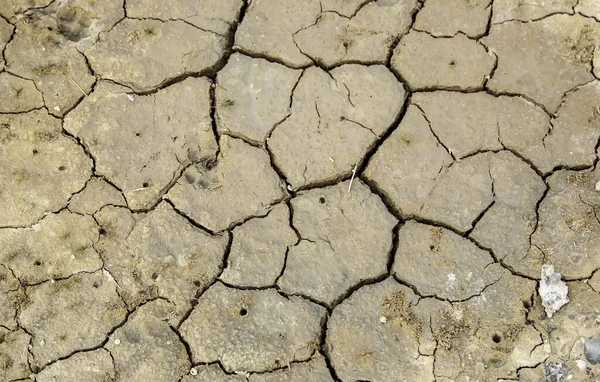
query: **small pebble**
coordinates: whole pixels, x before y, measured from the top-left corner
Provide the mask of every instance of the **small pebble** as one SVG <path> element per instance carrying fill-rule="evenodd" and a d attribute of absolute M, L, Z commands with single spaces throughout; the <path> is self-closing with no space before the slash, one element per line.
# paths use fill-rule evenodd
<path fill-rule="evenodd" d="M 568 368 L 566 364 L 562 362 L 558 362 L 549 362 L 544 364 L 544 368 L 545 376 L 549 378 L 551 382 L 552 381 L 561 382 L 565 380 L 567 374 Z"/>
<path fill-rule="evenodd" d="M 387 317 L 383 316 L 380 317 L 380 322 L 382 323 L 386 323 L 387 321 Z"/>
<path fill-rule="evenodd" d="M 586 368 L 586 362 L 583 360 L 578 360 L 576 361 L 578 368 L 582 371 L 584 371 Z"/>
<path fill-rule="evenodd" d="M 600 363 L 600 339 L 598 338 L 587 339 L 584 346 L 584 351 L 587 361 L 593 365 Z"/>
<path fill-rule="evenodd" d="M 115 339 L 114 342 L 117 346 L 118 345 L 120 344 L 120 339 Z"/>
<path fill-rule="evenodd" d="M 190 375 L 194 376 L 198 374 L 198 372 L 195 368 L 191 368 L 190 371 Z"/>
<path fill-rule="evenodd" d="M 130 101 L 134 101 L 134 96 L 130 94 L 128 94 L 127 97 L 129 100 Z"/>
<path fill-rule="evenodd" d="M 600 191 L 600 181 L 598 181 L 595 185 L 595 189 L 596 191 Z"/>

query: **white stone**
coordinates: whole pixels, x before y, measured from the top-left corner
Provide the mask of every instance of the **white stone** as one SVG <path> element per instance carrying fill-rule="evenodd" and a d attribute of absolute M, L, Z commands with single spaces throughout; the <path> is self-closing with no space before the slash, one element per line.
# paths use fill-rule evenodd
<path fill-rule="evenodd" d="M 568 295 L 568 288 L 565 282 L 561 281 L 561 277 L 559 273 L 554 273 L 554 265 L 543 265 L 542 267 L 540 287 L 539 290 L 543 305 L 548 316 L 550 317 L 569 301 Z"/>

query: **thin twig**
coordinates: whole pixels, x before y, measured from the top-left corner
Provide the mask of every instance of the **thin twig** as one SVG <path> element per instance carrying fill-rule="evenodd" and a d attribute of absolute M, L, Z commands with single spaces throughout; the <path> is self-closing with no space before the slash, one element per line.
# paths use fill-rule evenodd
<path fill-rule="evenodd" d="M 63 75 L 65 75 L 87 98 L 88 94 L 72 79 L 72 78 L 65 73 L 63 71 Z"/>
<path fill-rule="evenodd" d="M 353 181 L 354 180 L 357 169 L 357 165 L 356 163 L 352 171 L 352 175 L 348 188 L 348 193 L 350 193 Z"/>

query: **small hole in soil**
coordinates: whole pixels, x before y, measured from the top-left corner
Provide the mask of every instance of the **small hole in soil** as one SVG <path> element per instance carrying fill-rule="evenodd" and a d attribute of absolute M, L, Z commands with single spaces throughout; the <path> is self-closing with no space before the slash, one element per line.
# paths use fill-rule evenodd
<path fill-rule="evenodd" d="M 104 228 L 100 228 L 99 230 L 99 234 L 102 235 L 106 235 L 107 233 L 107 232 Z"/>
<path fill-rule="evenodd" d="M 35 155 L 39 154 L 39 151 L 37 149 L 33 149 L 32 151 L 33 155 Z"/>
<path fill-rule="evenodd" d="M 451 61 L 450 61 L 449 65 L 451 66 L 455 66 L 456 64 L 457 63 L 453 60 Z"/>
<path fill-rule="evenodd" d="M 522 301 L 523 306 L 525 309 L 529 309 L 531 306 L 529 302 L 524 300 L 525 301 Z"/>
<path fill-rule="evenodd" d="M 243 308 L 239 310 L 241 311 L 239 312 L 240 316 L 246 316 L 248 314 L 247 309 Z"/>
<path fill-rule="evenodd" d="M 141 136 L 141 132 L 137 132 L 136 131 L 135 136 L 140 137 Z"/>
<path fill-rule="evenodd" d="M 430 250 L 435 250 L 435 246 L 434 245 L 430 245 L 429 249 L 430 247 Z"/>
<path fill-rule="evenodd" d="M 93 283 L 93 287 L 95 288 L 99 288 L 100 284 L 98 281 L 97 281 Z"/>
<path fill-rule="evenodd" d="M 145 182 L 141 185 L 145 188 L 149 187 L 149 183 L 147 182 Z"/>
<path fill-rule="evenodd" d="M 348 42 L 344 41 L 343 44 L 344 48 L 348 48 L 349 44 Z"/>
<path fill-rule="evenodd" d="M 184 176 L 185 180 L 190 184 L 193 184 L 195 181 L 196 180 L 195 177 L 188 173 L 185 173 Z"/>
<path fill-rule="evenodd" d="M 326 201 L 324 197 L 322 196 L 320 197 L 319 198 L 319 202 L 320 204 L 324 204 Z"/>
<path fill-rule="evenodd" d="M 496 343 L 500 343 L 501 341 L 501 336 L 497 334 L 494 334 L 492 337 L 493 342 Z"/>
<path fill-rule="evenodd" d="M 40 266 L 41 265 L 41 261 L 37 260 L 34 262 L 35 267 L 36 266 Z"/>
<path fill-rule="evenodd" d="M 155 272 L 153 273 L 152 273 L 151 277 L 154 281 L 158 279 L 157 278 L 160 276 Z"/>
<path fill-rule="evenodd" d="M 203 164 L 206 169 L 209 170 L 213 169 L 217 164 L 217 160 L 212 158 L 208 158 L 204 160 Z"/>
<path fill-rule="evenodd" d="M 194 280 L 193 283 L 196 287 L 200 287 L 201 285 L 201 284 L 200 280 Z"/>
<path fill-rule="evenodd" d="M 60 171 L 64 171 L 66 168 L 66 166 L 59 166 L 58 169 Z"/>

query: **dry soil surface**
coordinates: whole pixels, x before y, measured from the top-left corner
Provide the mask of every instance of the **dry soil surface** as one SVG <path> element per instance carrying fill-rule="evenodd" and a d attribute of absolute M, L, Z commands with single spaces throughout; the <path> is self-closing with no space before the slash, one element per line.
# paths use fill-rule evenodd
<path fill-rule="evenodd" d="M 0 381 L 60 382 L 379 381 L 599 381 L 600 367 L 600 0 L 0 0 Z M 568 304 L 544 309 L 554 296 L 544 292 L 546 285 L 568 292 Z M 553 265 L 554 271 L 543 277 L 543 265 Z"/>

